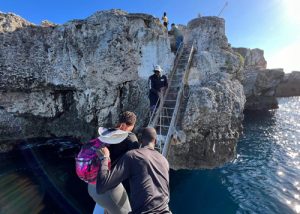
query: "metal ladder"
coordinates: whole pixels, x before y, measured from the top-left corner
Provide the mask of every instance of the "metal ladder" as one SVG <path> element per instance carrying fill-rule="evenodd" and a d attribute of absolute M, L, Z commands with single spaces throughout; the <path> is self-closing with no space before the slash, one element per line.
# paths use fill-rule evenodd
<path fill-rule="evenodd" d="M 156 149 L 166 157 L 167 157 L 172 136 L 175 131 L 175 127 L 178 115 L 183 94 L 184 85 L 187 81 L 190 65 L 195 50 L 193 41 L 193 44 L 181 44 L 177 51 L 174 63 L 174 66 L 170 74 L 168 79 L 169 85 L 164 95 L 157 104 L 157 110 L 151 115 L 149 124 L 148 125 L 156 128 L 158 136 L 156 147 Z"/>

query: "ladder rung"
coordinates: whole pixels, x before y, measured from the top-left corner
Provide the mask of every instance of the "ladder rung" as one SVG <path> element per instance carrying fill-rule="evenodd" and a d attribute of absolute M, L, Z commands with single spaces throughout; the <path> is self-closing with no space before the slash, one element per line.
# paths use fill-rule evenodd
<path fill-rule="evenodd" d="M 168 107 L 163 107 L 163 109 L 169 109 L 174 110 L 174 108 Z"/>
<path fill-rule="evenodd" d="M 162 118 L 171 118 L 173 117 L 167 116 L 159 116 Z"/>
<path fill-rule="evenodd" d="M 163 101 L 170 102 L 176 102 L 176 100 L 165 100 Z"/>
<path fill-rule="evenodd" d="M 170 126 L 160 125 L 155 125 L 157 126 L 167 128 L 171 127 Z"/>

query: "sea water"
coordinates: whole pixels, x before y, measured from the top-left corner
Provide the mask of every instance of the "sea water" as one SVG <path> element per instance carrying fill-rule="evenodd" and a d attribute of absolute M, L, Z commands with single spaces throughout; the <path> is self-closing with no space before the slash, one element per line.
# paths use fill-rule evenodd
<path fill-rule="evenodd" d="M 211 170 L 198 170 L 194 171 L 180 170 L 171 172 L 171 200 L 170 204 L 174 213 L 204 214 L 225 213 L 223 214 L 238 213 L 260 213 L 264 214 L 275 213 L 281 214 L 300 213 L 300 97 L 284 98 L 279 99 L 279 109 L 265 112 L 249 112 L 245 114 L 244 127 L 244 133 L 239 142 L 237 148 L 237 155 L 235 160 L 219 168 Z"/>
<path fill-rule="evenodd" d="M 300 98 L 281 98 L 279 102 L 279 109 L 265 112 L 251 112 L 245 113 L 244 132 L 237 146 L 237 156 L 232 162 L 213 170 L 187 170 L 171 171 L 170 176 L 171 202 L 170 206 L 174 214 L 204 214 L 259 213 L 265 214 L 274 213 L 283 214 L 300 213 Z M 0 155 L 0 214 L 13 213 L 92 213 L 94 204 L 88 194 L 85 183 L 78 179 L 75 173 L 74 155 L 79 149 L 79 145 L 71 139 L 38 139 L 34 141 L 23 141 L 19 149 L 10 153 Z"/>

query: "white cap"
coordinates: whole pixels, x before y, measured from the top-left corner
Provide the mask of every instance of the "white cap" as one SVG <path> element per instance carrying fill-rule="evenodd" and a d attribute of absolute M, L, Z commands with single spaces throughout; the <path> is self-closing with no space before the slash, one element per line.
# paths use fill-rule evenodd
<path fill-rule="evenodd" d="M 163 71 L 161 67 L 159 66 L 161 65 L 157 65 L 154 67 L 154 71 L 157 71 L 162 72 Z"/>
<path fill-rule="evenodd" d="M 108 144 L 116 144 L 120 143 L 128 137 L 128 132 L 116 129 L 112 129 L 112 130 L 101 127 L 99 127 L 98 132 L 100 136 L 97 138 L 102 142 Z"/>

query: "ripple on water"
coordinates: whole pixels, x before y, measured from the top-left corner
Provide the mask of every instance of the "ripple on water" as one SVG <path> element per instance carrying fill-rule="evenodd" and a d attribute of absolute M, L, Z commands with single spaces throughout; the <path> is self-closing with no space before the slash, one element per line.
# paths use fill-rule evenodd
<path fill-rule="evenodd" d="M 211 180 L 211 183 L 205 183 L 211 187 L 209 188 L 222 190 L 224 186 L 230 195 L 224 193 L 220 198 L 229 201 L 226 203 L 237 204 L 237 206 L 228 207 L 219 205 L 219 208 L 209 208 L 202 204 L 198 205 L 188 204 L 187 207 L 191 206 L 189 213 L 266 213 L 290 214 L 300 213 L 300 97 L 279 99 L 279 109 L 263 113 L 245 114 L 244 130 L 244 134 L 238 143 L 237 156 L 234 161 L 218 169 L 210 170 L 203 170 L 201 176 L 192 173 L 190 177 L 196 176 L 200 184 L 205 178 L 212 174 L 222 182 Z M 182 183 L 183 188 L 193 184 L 196 191 L 198 183 Z M 206 198 L 214 198 L 216 194 L 222 194 L 222 191 L 210 193 L 214 196 L 207 194 Z M 216 201 L 208 201 L 204 201 L 212 206 L 216 207 Z M 176 211 L 176 206 L 173 205 L 174 213 L 182 213 Z M 201 187 L 196 194 L 201 195 Z M 171 197 L 181 197 L 177 196 L 171 195 Z M 181 196 L 186 197 L 187 195 Z"/>
<path fill-rule="evenodd" d="M 299 189 L 299 184 L 300 172 L 299 168 L 300 134 L 299 130 L 300 126 L 298 121 L 300 121 L 300 98 L 292 98 L 288 99 L 279 99 L 279 110 L 274 111 L 272 118 L 262 121 L 255 122 L 255 116 L 252 115 L 252 119 L 250 124 L 245 123 L 245 134 L 240 143 L 238 151 L 239 155 L 237 159 L 241 158 L 243 159 L 225 167 L 231 169 L 231 175 L 227 177 L 229 186 L 239 183 L 235 188 L 230 188 L 231 193 L 240 205 L 241 211 L 245 211 L 261 213 L 299 213 L 300 194 Z M 241 171 L 242 174 L 236 173 Z M 258 122 L 258 126 L 254 125 Z"/>

